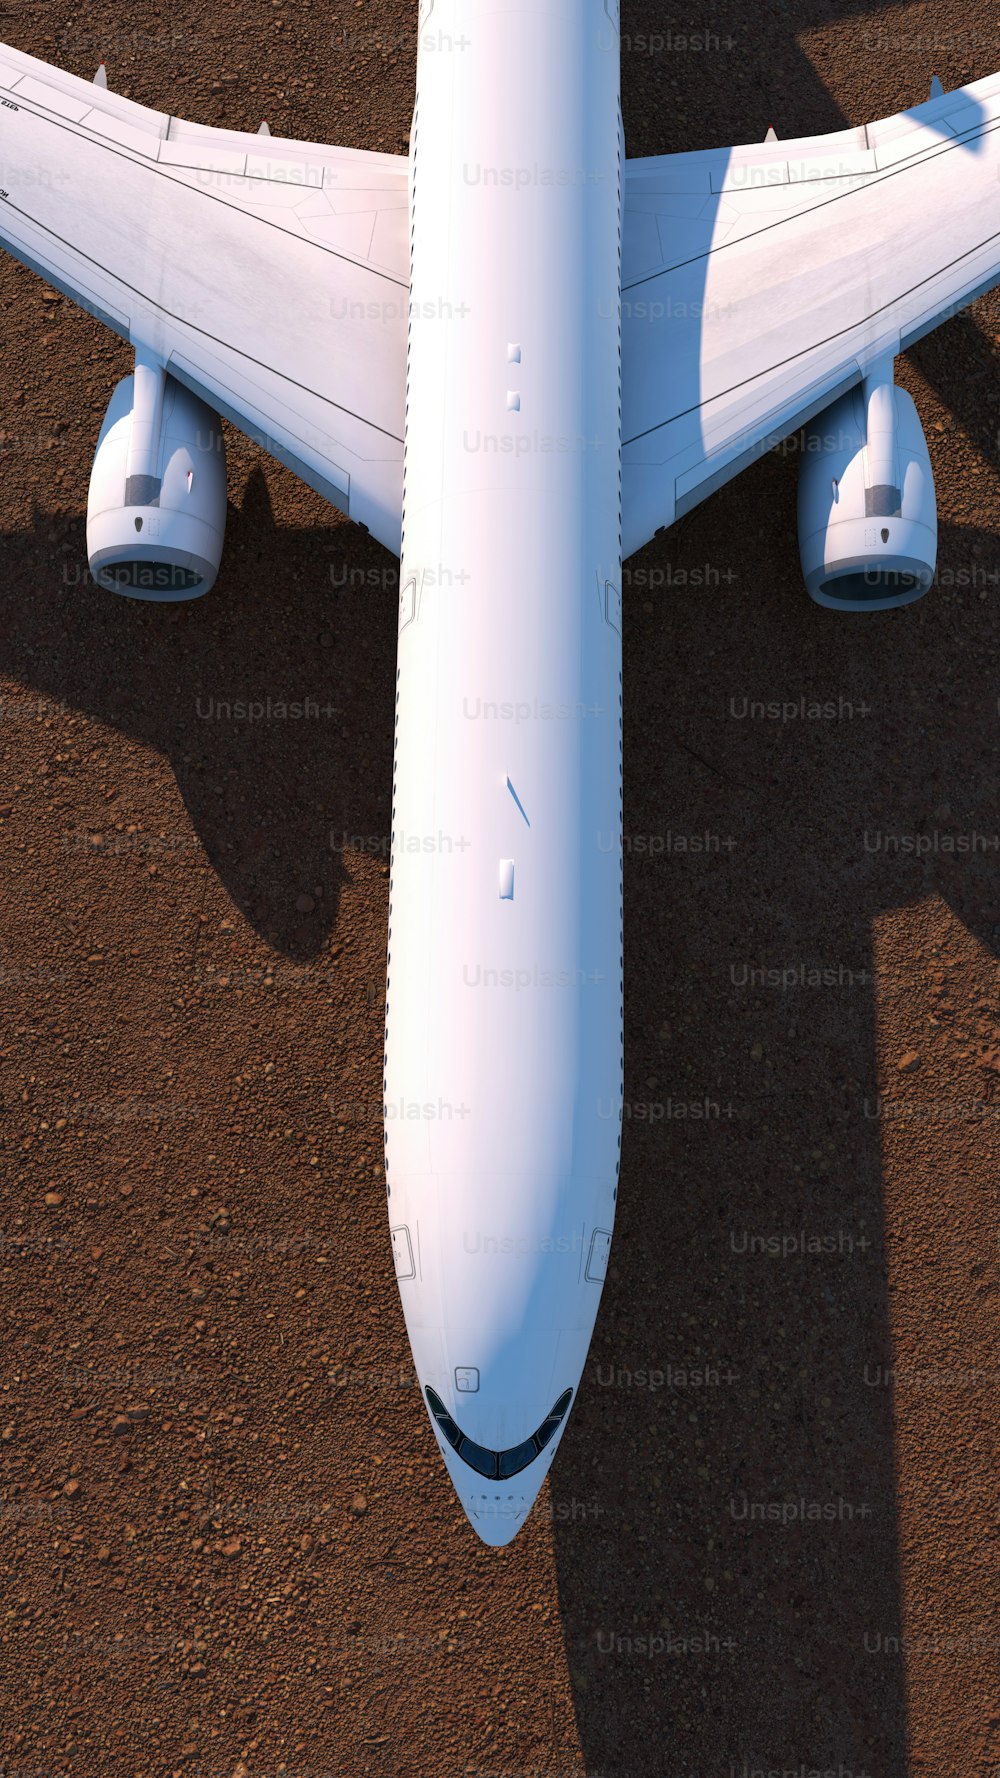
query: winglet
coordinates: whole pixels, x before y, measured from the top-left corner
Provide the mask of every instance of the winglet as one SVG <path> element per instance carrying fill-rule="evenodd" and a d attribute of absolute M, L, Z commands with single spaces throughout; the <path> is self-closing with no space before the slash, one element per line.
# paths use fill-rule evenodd
<path fill-rule="evenodd" d="M 776 142 L 778 138 L 773 126 L 769 126 L 765 138 L 765 142 Z"/>
<path fill-rule="evenodd" d="M 930 98 L 933 99 L 943 96 L 944 90 L 942 83 L 938 76 L 934 75 L 931 80 L 930 91 Z"/>
<path fill-rule="evenodd" d="M 106 66 L 103 60 L 102 60 L 93 78 L 93 84 L 101 88 L 107 89 L 108 85 Z"/>
<path fill-rule="evenodd" d="M 263 121 L 259 127 L 258 134 L 264 136 L 271 136 L 271 131 L 266 121 Z"/>

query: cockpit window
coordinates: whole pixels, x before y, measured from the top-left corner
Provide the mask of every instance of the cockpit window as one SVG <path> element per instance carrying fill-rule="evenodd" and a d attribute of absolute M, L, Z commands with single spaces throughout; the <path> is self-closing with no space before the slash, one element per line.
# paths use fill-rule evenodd
<path fill-rule="evenodd" d="M 494 1451 L 477 1444 L 463 1434 L 435 1391 L 427 1387 L 425 1392 L 431 1412 L 440 1431 L 457 1454 L 479 1474 L 492 1479 L 508 1479 L 527 1467 L 548 1444 L 568 1411 L 573 1392 L 569 1388 L 561 1395 L 539 1429 L 527 1440 L 504 1451 Z"/>

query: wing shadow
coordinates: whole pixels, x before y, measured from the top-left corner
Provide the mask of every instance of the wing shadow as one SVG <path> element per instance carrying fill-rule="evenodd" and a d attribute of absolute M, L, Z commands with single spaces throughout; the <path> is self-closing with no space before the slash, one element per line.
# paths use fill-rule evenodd
<path fill-rule="evenodd" d="M 119 597 L 89 583 L 83 520 L 39 516 L 32 530 L 4 539 L 6 616 L 0 646 L 0 668 L 44 698 L 73 706 L 166 756 L 206 854 L 237 905 L 273 949 L 297 961 L 316 955 L 336 920 L 344 851 L 361 844 L 388 858 L 398 567 L 385 551 L 347 522 L 296 530 L 275 528 L 262 471 L 252 472 L 240 508 L 231 507 L 222 572 L 213 591 L 201 601 L 160 607 Z M 264 614 L 247 608 L 247 585 L 270 588 L 271 602 Z"/>

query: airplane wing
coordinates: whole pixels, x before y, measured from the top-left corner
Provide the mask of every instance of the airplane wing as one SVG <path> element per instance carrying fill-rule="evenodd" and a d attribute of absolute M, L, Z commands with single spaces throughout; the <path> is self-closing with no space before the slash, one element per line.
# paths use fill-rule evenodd
<path fill-rule="evenodd" d="M 623 552 L 627 556 L 862 379 L 868 366 L 903 350 L 1000 280 L 1000 73 L 882 122 L 816 138 L 626 161 L 622 274 Z"/>
<path fill-rule="evenodd" d="M 171 373 L 391 549 L 399 553 L 409 284 L 408 159 L 186 124 L 0 44 L 0 244 L 124 338 L 158 353 Z"/>

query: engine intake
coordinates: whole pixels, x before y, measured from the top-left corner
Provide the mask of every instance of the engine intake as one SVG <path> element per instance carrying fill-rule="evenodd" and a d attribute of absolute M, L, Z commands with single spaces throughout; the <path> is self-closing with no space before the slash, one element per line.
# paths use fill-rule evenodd
<path fill-rule="evenodd" d="M 134 376 L 123 379 L 114 390 L 100 430 L 88 495 L 87 545 L 91 571 L 100 585 L 131 597 L 156 601 L 193 599 L 207 592 L 215 581 L 221 560 L 226 518 L 226 475 L 224 442 L 219 418 L 205 403 L 170 376 L 158 362 L 139 353 Z"/>
<path fill-rule="evenodd" d="M 894 384 L 890 373 L 873 376 L 827 409 L 807 428 L 798 494 L 798 528 L 802 567 L 809 596 L 825 607 L 846 610 L 882 610 L 911 603 L 926 592 L 934 579 L 937 550 L 936 500 L 928 450 L 916 408 L 909 394 Z"/>

